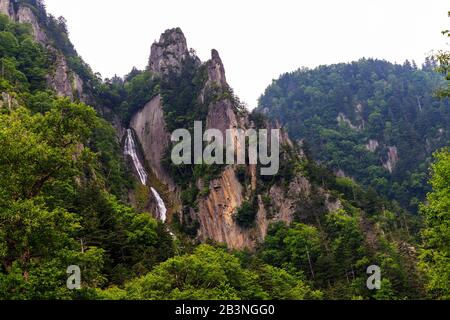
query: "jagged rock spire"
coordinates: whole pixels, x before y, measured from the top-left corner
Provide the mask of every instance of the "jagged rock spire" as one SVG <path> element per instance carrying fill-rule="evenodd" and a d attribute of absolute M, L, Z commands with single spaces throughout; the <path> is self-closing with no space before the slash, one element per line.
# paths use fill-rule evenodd
<path fill-rule="evenodd" d="M 189 55 L 186 39 L 180 28 L 167 29 L 161 36 L 159 42 L 154 43 L 151 48 L 151 53 L 149 61 L 149 70 L 159 74 L 164 74 L 169 72 L 169 70 L 181 70 L 182 63 Z"/>
<path fill-rule="evenodd" d="M 208 82 L 211 83 L 215 83 L 221 85 L 221 87 L 227 86 L 227 82 L 225 74 L 225 70 L 221 59 L 217 50 L 213 49 L 211 53 L 212 57 L 210 58 L 212 59 L 207 62 L 208 74 Z"/>

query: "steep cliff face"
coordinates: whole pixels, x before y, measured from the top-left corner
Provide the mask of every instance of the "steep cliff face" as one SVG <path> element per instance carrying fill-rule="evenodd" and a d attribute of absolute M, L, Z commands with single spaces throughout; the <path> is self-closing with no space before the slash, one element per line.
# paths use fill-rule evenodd
<path fill-rule="evenodd" d="M 180 190 L 162 163 L 162 159 L 167 151 L 170 144 L 170 134 L 167 129 L 163 107 L 163 100 L 161 95 L 156 95 L 136 113 L 132 117 L 129 125 L 134 131 L 141 147 L 150 175 L 150 184 L 154 188 L 162 195 L 168 207 L 168 221 L 171 221 L 173 213 L 180 210 Z M 153 44 L 151 48 L 148 70 L 156 77 L 160 78 L 166 76 L 170 72 L 180 72 L 183 62 L 189 55 L 186 39 L 180 29 L 171 29 L 166 31 L 160 36 L 160 41 Z M 150 198 L 149 209 L 155 206 L 155 199 Z"/>
<path fill-rule="evenodd" d="M 236 150 L 241 150 L 244 146 L 240 145 L 237 139 L 237 129 L 245 129 L 248 125 L 248 119 L 245 117 L 238 117 L 235 111 L 235 107 L 229 97 L 217 100 L 208 107 L 209 111 L 206 120 L 206 129 L 219 129 L 225 137 L 226 133 L 226 130 L 231 130 L 233 140 L 237 143 Z M 212 58 L 206 63 L 207 73 L 207 80 L 200 96 L 200 99 L 204 99 L 204 92 L 211 90 L 215 90 L 222 93 L 227 91 L 229 88 L 226 78 L 225 70 L 221 59 L 218 52 L 216 50 L 212 50 Z"/>
<path fill-rule="evenodd" d="M 0 0 L 0 12 L 10 17 L 10 19 L 16 22 L 23 23 L 31 25 L 34 39 L 47 49 L 53 65 L 52 70 L 47 76 L 47 81 L 49 88 L 57 93 L 57 95 L 67 97 L 72 100 L 77 99 L 86 102 L 87 98 L 83 91 L 83 81 L 80 76 L 69 67 L 65 56 L 58 47 L 56 48 L 47 34 L 46 27 L 47 21 L 40 21 L 46 19 L 45 8 L 34 8 L 30 5 L 10 0 Z M 44 18 L 39 19 L 34 10 L 37 12 L 42 11 Z"/>
<path fill-rule="evenodd" d="M 379 145 L 379 142 L 377 140 L 371 139 L 370 139 L 368 143 L 366 145 L 366 149 L 372 152 L 374 152 L 378 149 Z"/>
<path fill-rule="evenodd" d="M 236 223 L 235 215 L 244 202 L 248 200 L 256 191 L 257 179 L 256 166 L 248 166 L 247 170 L 250 174 L 250 182 L 249 186 L 243 186 L 236 177 L 236 166 L 228 166 L 220 178 L 211 182 L 209 188 L 211 193 L 205 198 L 199 198 L 199 209 L 197 213 L 200 224 L 200 238 L 205 239 L 211 239 L 218 242 L 225 243 L 231 248 L 236 249 L 248 248 L 253 249 L 265 238 L 269 222 L 267 218 L 267 213 L 260 195 L 258 195 L 258 208 L 253 228 L 243 228 Z M 249 129 L 252 125 L 247 114 L 238 115 L 235 104 L 227 94 L 224 98 L 216 100 L 210 105 L 206 121 L 206 129 L 219 129 L 225 137 L 226 130 L 230 130 L 237 152 L 246 146 L 241 144 L 237 138 L 237 129 Z M 205 63 L 208 77 L 202 92 L 213 90 L 223 93 L 229 90 L 224 67 L 219 53 L 213 49 L 211 59 Z M 274 220 L 283 220 L 289 223 L 293 220 L 290 216 L 294 212 L 284 212 L 283 217 L 277 216 Z M 279 199 L 278 204 L 282 207 L 283 200 Z"/>
<path fill-rule="evenodd" d="M 39 24 L 38 20 L 34 13 L 32 11 L 30 7 L 26 6 L 19 6 L 17 13 L 15 15 L 17 21 L 21 23 L 27 23 L 31 24 L 33 32 L 33 34 L 36 40 L 37 41 L 42 44 L 45 45 L 48 43 L 48 39 L 46 34 Z"/>
<path fill-rule="evenodd" d="M 200 228 L 199 235 L 202 240 L 212 239 L 218 242 L 225 243 L 231 248 L 242 248 L 246 247 L 250 248 L 254 247 L 254 241 L 252 236 L 249 232 L 238 227 L 233 218 L 236 211 L 242 204 L 244 200 L 243 188 L 237 179 L 234 171 L 231 167 L 227 167 L 223 173 L 221 178 L 215 180 L 210 183 L 210 194 L 205 198 L 200 200 L 198 213 L 198 217 L 200 224 Z"/>
<path fill-rule="evenodd" d="M 170 135 L 167 131 L 162 106 L 161 96 L 158 95 L 149 102 L 137 113 L 133 116 L 130 125 L 131 128 L 135 131 L 143 150 L 145 158 L 148 164 L 158 180 L 169 187 L 170 192 L 175 192 L 176 187 L 172 179 L 163 167 L 161 161 L 163 156 L 169 145 Z"/>

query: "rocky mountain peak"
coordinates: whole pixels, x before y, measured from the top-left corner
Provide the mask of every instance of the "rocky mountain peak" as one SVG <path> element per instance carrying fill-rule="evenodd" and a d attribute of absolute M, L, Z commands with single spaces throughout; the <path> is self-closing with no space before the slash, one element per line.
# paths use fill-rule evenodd
<path fill-rule="evenodd" d="M 225 70 L 221 59 L 217 50 L 213 49 L 211 55 L 211 60 L 209 60 L 207 64 L 208 76 L 209 81 L 207 82 L 219 84 L 224 87 L 227 83 L 227 82 L 225 74 Z"/>
<path fill-rule="evenodd" d="M 172 70 L 181 70 L 182 63 L 189 55 L 186 38 L 180 28 L 167 29 L 161 36 L 159 41 L 154 43 L 151 48 L 151 53 L 149 61 L 149 70 L 159 74 L 165 74 Z"/>

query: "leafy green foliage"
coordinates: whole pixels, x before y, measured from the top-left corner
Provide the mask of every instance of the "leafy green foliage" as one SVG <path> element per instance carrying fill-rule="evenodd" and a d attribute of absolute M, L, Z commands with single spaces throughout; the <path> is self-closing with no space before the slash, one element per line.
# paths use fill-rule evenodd
<path fill-rule="evenodd" d="M 306 275 L 313 285 L 324 293 L 324 297 L 328 299 L 350 299 L 358 297 L 364 299 L 390 297 L 390 298 L 409 297 L 422 297 L 421 284 L 417 279 L 418 273 L 415 269 L 415 260 L 408 259 L 394 242 L 376 234 L 374 228 L 357 211 L 352 215 L 344 211 L 339 211 L 325 215 L 325 221 L 317 227 L 300 223 L 293 223 L 290 227 L 281 222 L 271 224 L 264 245 L 258 254 L 266 263 L 285 270 L 292 274 L 299 273 Z M 373 264 L 378 265 L 382 268 L 387 287 L 383 288 L 384 292 L 370 292 L 366 286 L 366 268 Z"/>
<path fill-rule="evenodd" d="M 320 292 L 313 292 L 305 282 L 299 277 L 290 275 L 286 271 L 265 265 L 253 269 L 244 267 L 238 258 L 221 249 L 216 249 L 206 245 L 199 245 L 192 254 L 172 258 L 156 267 L 152 272 L 141 278 L 127 283 L 124 290 L 113 288 L 103 292 L 99 292 L 100 297 L 120 299 L 128 298 L 157 300 L 162 298 L 170 300 L 178 299 L 187 300 L 223 299 L 228 300 L 253 299 L 306 299 L 320 296 Z"/>
<path fill-rule="evenodd" d="M 1 170 L 4 174 L 0 180 L 0 204 L 1 260 L 0 277 L 5 279 L 4 298 L 58 298 L 59 291 L 66 298 L 69 292 L 62 290 L 65 270 L 69 265 L 78 263 L 82 265 L 84 255 L 79 249 L 78 242 L 75 237 L 81 227 L 79 217 L 62 207 L 53 206 L 46 191 L 58 183 L 74 177 L 85 162 L 89 152 L 79 150 L 79 144 L 87 140 L 89 128 L 85 123 L 91 123 L 95 114 L 92 109 L 79 105 L 71 104 L 66 100 L 59 100 L 55 108 L 44 116 L 39 114 L 33 116 L 26 110 L 21 108 L 8 114 L 1 115 L 0 128 L 1 143 L 0 147 L 2 155 L 0 161 Z M 93 273 L 93 278 L 87 277 L 86 281 L 101 282 L 100 276 Z M 58 267 L 59 272 L 50 272 Z M 79 161 L 73 161 L 76 154 Z M 48 278 L 40 277 L 48 274 Z M 85 250 L 86 255 L 91 250 Z M 16 280 L 18 287 L 14 288 Z M 22 277 L 17 276 L 20 271 Z"/>
<path fill-rule="evenodd" d="M 446 149 L 436 154 L 436 161 L 432 167 L 432 176 L 431 183 L 433 190 L 427 197 L 427 204 L 421 206 L 421 211 L 425 217 L 425 228 L 423 231 L 424 244 L 421 253 L 421 266 L 428 278 L 427 289 L 434 298 L 446 299 L 450 299 L 450 227 L 449 223 L 450 219 L 450 150 Z"/>
<path fill-rule="evenodd" d="M 210 100 L 206 101 L 200 105 L 197 100 L 206 80 L 206 71 L 204 67 L 198 67 L 195 58 L 191 57 L 187 57 L 183 63 L 181 73 L 171 70 L 168 76 L 164 77 L 161 82 L 161 92 L 164 103 L 165 118 L 168 131 L 172 132 L 177 129 L 183 128 L 192 131 L 194 126 L 194 121 L 202 121 L 206 120 Z"/>
<path fill-rule="evenodd" d="M 104 177 L 104 184 L 107 188 L 109 192 L 121 199 L 125 198 L 127 193 L 132 187 L 133 182 L 131 173 L 120 156 L 122 152 L 116 137 L 116 133 L 113 127 L 105 120 L 99 119 L 96 126 L 93 130 L 92 134 L 92 138 L 89 143 L 91 150 L 97 154 L 100 166 L 99 169 L 102 173 L 102 177 Z"/>
<path fill-rule="evenodd" d="M 302 270 L 311 275 L 314 273 L 310 267 L 310 262 L 315 263 L 320 251 L 320 240 L 319 233 L 315 227 L 301 224 L 295 224 L 288 228 L 285 224 L 280 222 L 280 223 L 271 224 L 262 254 L 264 260 L 275 266 L 291 269 Z"/>
<path fill-rule="evenodd" d="M 131 116 L 135 114 L 139 110 L 145 106 L 151 99 L 159 93 L 158 81 L 154 78 L 156 77 L 148 71 L 140 72 L 136 74 L 131 77 L 129 76 L 127 80 L 124 84 L 124 93 L 122 102 L 119 107 L 119 114 L 125 123 L 129 123 Z"/>
<path fill-rule="evenodd" d="M 47 73 L 47 56 L 45 50 L 38 44 L 33 41 L 31 33 L 31 29 L 25 26 L 11 22 L 7 16 L 0 15 L 0 70 L 2 80 L 0 84 L 0 89 L 5 90 L 17 89 L 22 91 L 30 90 L 43 89 L 45 85 L 45 76 Z"/>
<path fill-rule="evenodd" d="M 250 228 L 254 226 L 254 224 L 256 217 L 258 209 L 256 197 L 253 202 L 247 202 L 249 201 L 244 202 L 238 210 L 234 218 L 238 225 L 242 227 L 243 228 Z"/>

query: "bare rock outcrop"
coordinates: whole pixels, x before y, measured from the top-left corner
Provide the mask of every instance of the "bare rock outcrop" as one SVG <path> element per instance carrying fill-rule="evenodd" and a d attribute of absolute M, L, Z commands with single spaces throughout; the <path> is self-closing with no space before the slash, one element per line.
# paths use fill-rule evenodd
<path fill-rule="evenodd" d="M 11 20 L 16 22 L 23 23 L 27 23 L 31 25 L 34 38 L 38 42 L 45 46 L 48 42 L 48 38 L 43 28 L 39 25 L 39 21 L 32 9 L 28 5 L 19 3 L 9 0 L 0 0 L 0 13 L 7 15 Z"/>
<path fill-rule="evenodd" d="M 347 177 L 345 172 L 341 169 L 339 169 L 334 172 L 337 177 L 343 178 Z"/>
<path fill-rule="evenodd" d="M 251 196 L 257 191 L 257 169 L 253 164 L 246 167 L 251 179 L 249 186 L 244 186 L 237 180 L 234 166 L 228 166 L 221 178 L 213 181 L 210 186 L 210 193 L 208 197 L 199 200 L 199 207 L 198 216 L 200 223 L 200 239 L 211 239 L 215 241 L 225 243 L 232 249 L 255 249 L 257 245 L 263 242 L 267 234 L 268 227 L 271 222 L 282 221 L 288 224 L 292 223 L 296 211 L 298 199 L 302 195 L 307 197 L 311 187 L 308 180 L 301 176 L 296 177 L 290 184 L 287 191 L 280 185 L 274 185 L 269 193 L 275 214 L 270 217 L 260 194 L 256 195 L 258 203 L 258 209 L 253 227 L 246 229 L 241 228 L 235 221 L 234 217 L 244 201 L 248 201 Z M 212 57 L 206 64 L 208 77 L 201 95 L 203 95 L 210 90 L 216 90 L 222 98 L 212 103 L 209 107 L 206 124 L 207 129 L 218 129 L 225 135 L 226 130 L 230 130 L 232 138 L 235 142 L 237 151 L 246 146 L 240 145 L 237 137 L 239 129 L 248 129 L 254 127 L 248 118 L 248 114 L 238 112 L 230 95 L 231 91 L 227 83 L 225 71 L 221 58 L 216 50 L 212 50 Z M 280 144 L 294 148 L 294 145 L 287 135 L 282 129 L 279 123 L 266 123 L 267 130 L 276 129 L 281 129 Z"/>
<path fill-rule="evenodd" d="M 370 139 L 366 145 L 366 149 L 371 152 L 375 152 L 379 146 L 379 142 L 377 140 L 371 139 L 371 141 Z"/>
<path fill-rule="evenodd" d="M 340 112 L 338 115 L 337 120 L 338 124 L 341 125 L 347 125 L 353 130 L 354 130 L 358 131 L 362 129 L 362 128 L 363 127 L 354 125 L 351 121 L 344 113 Z"/>
<path fill-rule="evenodd" d="M 224 172 L 220 179 L 215 180 L 211 183 L 209 196 L 205 199 L 199 199 L 199 205 L 198 218 L 200 222 L 200 230 L 199 234 L 202 239 L 212 239 L 215 241 L 225 243 L 231 248 L 235 249 L 250 248 L 254 248 L 258 239 L 262 237 L 255 229 L 249 230 L 245 230 L 240 227 L 233 218 L 245 199 L 244 196 L 245 192 L 244 188 L 237 179 L 234 168 L 230 166 Z M 236 151 L 241 150 L 242 146 L 237 138 L 238 134 L 237 129 L 244 129 L 246 120 L 240 118 L 236 115 L 232 101 L 229 97 L 225 97 L 213 102 L 209 107 L 209 111 L 206 120 L 206 128 L 220 130 L 225 138 L 227 130 L 231 130 L 233 140 L 236 144 Z M 224 66 L 217 50 L 212 50 L 211 58 L 206 64 L 207 76 L 207 80 L 200 96 L 201 101 L 205 98 L 204 95 L 209 91 L 215 91 L 221 94 L 229 89 L 227 84 Z M 265 215 L 259 213 L 259 219 L 265 219 Z"/>
<path fill-rule="evenodd" d="M 396 146 L 392 146 L 388 147 L 388 152 L 387 157 L 388 157 L 387 161 L 383 163 L 383 167 L 391 173 L 394 171 L 398 163 L 399 159 L 398 150 Z"/>
<path fill-rule="evenodd" d="M 211 239 L 215 241 L 225 243 L 232 249 L 255 249 L 258 244 L 264 241 L 267 234 L 269 223 L 276 221 L 282 221 L 289 224 L 293 221 L 299 195 L 310 193 L 310 185 L 307 179 L 300 176 L 295 178 L 290 184 L 286 195 L 285 190 L 280 186 L 276 185 L 272 187 L 269 194 L 276 214 L 268 219 L 268 214 L 261 195 L 256 195 L 258 199 L 258 210 L 253 228 L 243 229 L 237 224 L 234 218 L 242 203 L 247 200 L 247 197 L 256 191 L 257 179 L 256 166 L 247 166 L 251 179 L 248 190 L 237 179 L 234 167 L 230 166 L 225 171 L 220 179 L 215 180 L 211 183 L 209 197 L 199 200 L 199 206 L 198 217 L 200 221 L 200 233 L 201 239 Z M 237 150 L 246 146 L 238 144 L 237 130 L 252 127 L 247 115 L 238 113 L 229 95 L 225 94 L 223 98 L 216 101 L 209 106 L 206 127 L 210 129 L 218 129 L 225 135 L 225 130 L 231 130 L 232 137 L 237 145 Z M 203 92 L 215 89 L 221 93 L 230 91 L 226 79 L 224 67 L 217 51 L 212 49 L 212 58 L 206 64 L 208 78 Z M 286 133 L 282 130 L 280 143 L 291 147 L 295 147 Z M 282 129 L 278 123 L 271 124 L 267 123 L 267 129 Z"/>
<path fill-rule="evenodd" d="M 58 96 L 62 96 L 70 98 L 72 100 L 78 98 L 83 101 L 85 98 L 83 95 L 83 82 L 81 78 L 74 72 L 70 69 L 68 65 L 65 57 L 59 52 L 53 49 L 50 49 L 55 57 L 54 66 L 54 70 L 51 74 L 47 75 L 47 82 L 48 86 L 56 92 Z"/>
<path fill-rule="evenodd" d="M 48 39 L 46 34 L 44 30 L 40 26 L 37 18 L 29 6 L 20 6 L 16 14 L 16 20 L 21 23 L 27 23 L 31 24 L 33 32 L 34 37 L 36 41 L 44 45 L 48 44 Z"/>
<path fill-rule="evenodd" d="M 199 237 L 203 240 L 211 239 L 218 242 L 225 243 L 232 249 L 249 248 L 253 248 L 255 243 L 250 233 L 240 228 L 236 223 L 233 218 L 236 212 L 242 204 L 244 200 L 243 195 L 243 190 L 241 185 L 237 179 L 234 171 L 231 167 L 227 167 L 223 173 L 221 178 L 212 181 L 210 186 L 211 190 L 210 193 L 206 199 L 201 199 L 199 203 L 199 210 L 198 215 L 200 223 Z"/>
<path fill-rule="evenodd" d="M 228 86 L 226 78 L 225 71 L 223 64 L 223 63 L 217 50 L 213 49 L 211 52 L 211 60 L 210 60 L 206 63 L 207 67 L 208 76 L 208 80 L 206 84 L 208 86 L 215 84 L 223 88 L 227 86 Z"/>
<path fill-rule="evenodd" d="M 154 42 L 151 48 L 151 53 L 149 61 L 149 70 L 157 74 L 166 74 L 171 70 L 180 71 L 184 60 L 190 55 L 185 37 L 180 28 L 166 30 L 161 36 L 159 42 Z"/>
<path fill-rule="evenodd" d="M 238 129 L 244 129 L 248 121 L 243 117 L 239 118 L 236 113 L 232 102 L 229 97 L 214 102 L 213 104 L 209 106 L 209 112 L 206 121 L 206 129 L 217 129 L 222 132 L 223 136 L 226 137 L 226 131 L 230 130 L 232 138 L 236 145 L 236 151 L 240 151 L 244 147 L 238 138 Z M 212 49 L 211 59 L 206 64 L 208 78 L 202 91 L 200 99 L 204 99 L 205 92 L 215 90 L 222 93 L 228 91 L 229 87 L 226 80 L 225 70 L 221 59 L 217 50 Z"/>
<path fill-rule="evenodd" d="M 311 186 L 309 182 L 305 177 L 298 175 L 290 184 L 286 193 L 281 186 L 276 185 L 272 187 L 269 193 L 272 202 L 274 206 L 275 215 L 274 220 L 277 221 L 282 221 L 288 224 L 292 223 L 297 206 L 297 203 L 301 197 L 309 197 L 311 190 Z"/>

